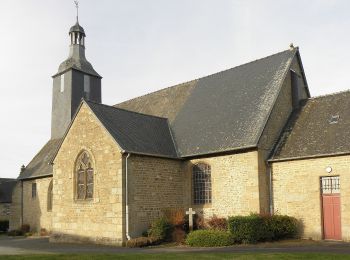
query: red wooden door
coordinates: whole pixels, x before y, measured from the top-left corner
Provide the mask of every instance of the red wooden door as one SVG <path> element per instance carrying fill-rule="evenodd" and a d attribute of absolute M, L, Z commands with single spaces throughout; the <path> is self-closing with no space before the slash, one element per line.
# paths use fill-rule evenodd
<path fill-rule="evenodd" d="M 323 219 L 324 235 L 324 239 L 342 240 L 341 239 L 341 231 L 340 204 L 340 195 L 338 194 L 323 194 L 322 196 L 323 212 Z"/>

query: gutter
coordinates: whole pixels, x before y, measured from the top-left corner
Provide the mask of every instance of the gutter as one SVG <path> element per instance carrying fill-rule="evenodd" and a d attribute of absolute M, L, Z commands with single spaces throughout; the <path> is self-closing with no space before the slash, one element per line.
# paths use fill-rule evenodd
<path fill-rule="evenodd" d="M 125 216 L 126 232 L 126 236 L 127 240 L 130 240 L 131 238 L 129 234 L 129 214 L 128 197 L 128 158 L 129 158 L 131 154 L 129 152 L 126 157 L 125 164 L 125 199 L 126 206 L 125 207 Z"/>

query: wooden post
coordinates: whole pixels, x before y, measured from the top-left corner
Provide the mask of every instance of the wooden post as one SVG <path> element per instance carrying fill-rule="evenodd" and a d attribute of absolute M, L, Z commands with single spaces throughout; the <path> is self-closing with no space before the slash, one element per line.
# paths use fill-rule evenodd
<path fill-rule="evenodd" d="M 193 208 L 189 208 L 188 212 L 187 210 L 186 213 L 188 216 L 189 214 L 189 230 L 192 231 L 193 231 L 193 216 L 197 213 L 191 209 Z"/>

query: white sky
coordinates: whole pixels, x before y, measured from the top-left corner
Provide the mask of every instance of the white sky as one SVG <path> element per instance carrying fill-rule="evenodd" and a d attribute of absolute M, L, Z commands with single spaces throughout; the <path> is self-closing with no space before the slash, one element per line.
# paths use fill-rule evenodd
<path fill-rule="evenodd" d="M 300 47 L 301 56 L 312 96 L 349 89 L 350 49 L 350 1 L 311 0 L 307 1 L 215 0 L 81 0 L 79 20 L 87 35 L 86 42 L 86 55 L 98 73 L 103 76 L 102 85 L 103 103 L 110 105 L 166 87 L 210 74 L 287 49 L 291 42 Z M 0 0 L 0 118 L 1 122 L 0 149 L 1 177 L 17 177 L 22 164 L 26 165 L 50 137 L 52 76 L 57 70 L 60 63 L 67 57 L 69 41 L 68 35 L 69 27 L 75 23 L 75 11 L 73 0 Z"/>

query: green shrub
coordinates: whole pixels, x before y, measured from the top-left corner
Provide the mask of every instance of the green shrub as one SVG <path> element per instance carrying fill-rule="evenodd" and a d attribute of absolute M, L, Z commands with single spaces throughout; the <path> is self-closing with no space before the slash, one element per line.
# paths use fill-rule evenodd
<path fill-rule="evenodd" d="M 229 231 L 233 236 L 236 242 L 243 243 L 254 243 L 262 241 L 266 241 L 277 240 L 288 238 L 293 238 L 297 236 L 298 230 L 298 222 L 295 218 L 287 216 L 281 216 L 277 215 L 269 216 L 265 216 L 254 214 L 249 215 L 251 216 L 240 216 L 230 217 L 228 220 Z"/>
<path fill-rule="evenodd" d="M 252 215 L 248 216 L 242 216 L 230 217 L 228 220 L 229 230 L 231 234 L 232 234 L 235 241 L 241 243 L 255 243 L 261 240 L 261 239 L 264 235 L 265 229 L 263 218 L 257 215 Z"/>
<path fill-rule="evenodd" d="M 171 232 L 172 234 L 173 227 L 168 221 L 166 218 L 162 217 L 163 218 L 158 219 L 151 224 L 151 227 L 148 232 L 149 236 L 150 237 L 154 238 L 154 239 L 162 241 L 167 240 L 171 237 Z"/>
<path fill-rule="evenodd" d="M 197 230 L 188 234 L 187 238 L 186 239 L 186 244 L 193 247 L 211 247 L 228 246 L 233 244 L 234 242 L 233 236 L 228 232 L 227 231 L 213 230 Z"/>
<path fill-rule="evenodd" d="M 274 235 L 273 239 L 276 240 L 284 239 L 289 238 L 293 238 L 297 237 L 298 233 L 298 228 L 299 224 L 297 220 L 295 218 L 283 215 L 274 215 L 270 217 L 269 221 L 270 221 L 269 225 L 270 229 Z"/>
<path fill-rule="evenodd" d="M 0 232 L 7 232 L 9 228 L 9 221 L 7 220 L 1 220 L 0 223 Z"/>

